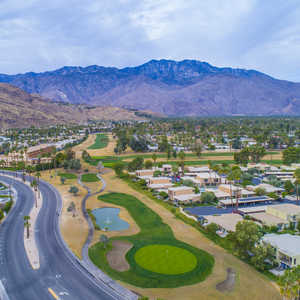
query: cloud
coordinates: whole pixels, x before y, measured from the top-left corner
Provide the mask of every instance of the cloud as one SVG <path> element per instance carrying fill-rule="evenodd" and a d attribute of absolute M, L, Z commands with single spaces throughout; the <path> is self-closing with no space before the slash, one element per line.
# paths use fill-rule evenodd
<path fill-rule="evenodd" d="M 32 71 L 38 72 L 58 68 L 65 65 L 78 65 L 85 66 L 94 64 L 121 67 L 139 65 L 151 59 L 167 58 L 179 60 L 190 58 L 206 61 L 217 66 L 230 66 L 257 69 L 279 78 L 300 81 L 299 57 L 300 53 L 300 41 L 298 33 L 300 29 L 300 4 L 295 0 L 277 0 L 275 5 L 273 0 L 212 0 L 208 1 L 196 0 L 118 0 L 86 1 L 72 0 L 65 1 L 57 0 L 48 1 L 32 0 L 1 0 L 0 5 L 0 73 L 14 73 Z"/>

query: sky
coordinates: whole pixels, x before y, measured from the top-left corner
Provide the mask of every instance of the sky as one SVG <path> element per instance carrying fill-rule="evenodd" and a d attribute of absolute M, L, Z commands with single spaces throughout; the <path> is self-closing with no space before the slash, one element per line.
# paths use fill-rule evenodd
<path fill-rule="evenodd" d="M 56 69 L 65 66 L 79 66 L 98 65 L 119 67 L 136 66 L 153 59 L 172 59 L 176 60 L 195 59 L 220 67 L 224 66 L 259 70 L 277 78 L 300 82 L 300 0 L 294 0 L 93 0 L 0 0 L 0 73 L 12 74 L 28 72 L 39 72 Z"/>

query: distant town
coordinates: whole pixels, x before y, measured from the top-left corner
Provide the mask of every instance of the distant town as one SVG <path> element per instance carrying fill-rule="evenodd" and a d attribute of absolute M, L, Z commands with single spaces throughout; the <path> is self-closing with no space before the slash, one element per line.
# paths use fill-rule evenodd
<path fill-rule="evenodd" d="M 199 285 L 207 284 L 206 277 L 218 270 L 224 273 L 223 281 L 216 276 L 214 288 L 209 287 L 208 292 L 216 296 L 226 293 L 243 294 L 243 288 L 237 288 L 236 278 L 247 284 L 251 284 L 246 273 L 251 272 L 251 279 L 257 278 L 256 287 L 261 292 L 279 298 L 279 294 L 271 282 L 280 287 L 281 295 L 285 295 L 297 286 L 300 263 L 300 205 L 299 201 L 300 167 L 300 120 L 296 118 L 285 118 L 236 117 L 228 118 L 172 119 L 154 119 L 142 121 L 107 121 L 91 122 L 84 125 L 60 125 L 43 128 L 6 129 L 1 131 L 0 144 L 0 212 L 1 226 L 7 222 L 13 228 L 12 208 L 18 209 L 20 195 L 29 195 L 18 186 L 22 183 L 32 188 L 33 206 L 30 214 L 24 216 L 24 236 L 25 250 L 33 268 L 39 269 L 41 265 L 40 257 L 43 246 L 34 233 L 35 228 L 39 228 L 38 216 L 44 212 L 43 203 L 50 201 L 48 187 L 52 186 L 62 198 L 57 198 L 57 206 L 62 201 L 59 231 L 69 250 L 89 273 L 96 274 L 96 281 L 107 275 L 121 282 L 117 288 L 119 294 L 128 293 L 130 299 L 168 298 L 168 290 L 187 285 L 196 291 Z M 130 291 L 121 285 L 123 281 L 137 287 Z M 224 256 L 229 263 L 220 266 L 217 261 Z M 166 293 L 160 293 L 160 288 L 148 292 L 147 288 L 165 287 Z M 50 294 L 57 295 L 60 289 L 53 285 Z M 153 279 L 151 273 L 161 278 L 160 284 Z M 181 255 L 184 264 L 179 264 L 177 255 Z M 145 298 L 137 296 L 142 290 Z M 146 232 L 153 228 L 151 237 Z M 173 279 L 169 274 L 177 274 Z"/>

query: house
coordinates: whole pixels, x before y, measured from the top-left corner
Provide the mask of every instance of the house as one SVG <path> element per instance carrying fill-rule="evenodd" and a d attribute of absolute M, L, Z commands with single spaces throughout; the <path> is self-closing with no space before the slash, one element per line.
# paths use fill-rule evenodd
<path fill-rule="evenodd" d="M 191 166 L 187 166 L 187 171 L 190 173 L 205 173 L 210 172 L 210 170 L 208 166 L 198 167 Z"/>
<path fill-rule="evenodd" d="M 262 183 L 260 184 L 255 186 L 249 185 L 245 188 L 250 191 L 254 191 L 258 188 L 261 188 L 265 190 L 267 194 L 275 192 L 273 193 L 275 193 L 279 195 L 285 190 L 282 188 L 276 187 L 272 185 L 266 183 Z"/>
<path fill-rule="evenodd" d="M 141 170 L 136 170 L 135 174 L 136 174 L 137 177 L 152 176 L 153 176 L 154 172 L 154 170 L 152 169 L 145 169 Z"/>
<path fill-rule="evenodd" d="M 55 148 L 55 146 L 51 144 L 39 144 L 41 145 L 34 146 L 27 149 L 27 153 L 26 154 L 29 159 L 36 158 L 37 158 L 40 156 L 47 154 L 51 154 Z"/>
<path fill-rule="evenodd" d="M 289 222 L 283 219 L 273 215 L 266 212 L 259 212 L 255 213 L 252 213 L 250 214 L 251 218 L 259 222 L 264 225 L 271 226 L 276 226 L 280 229 L 282 229 L 288 227 L 289 223 Z"/>
<path fill-rule="evenodd" d="M 167 193 L 167 189 L 173 186 L 171 179 L 172 178 L 166 177 L 148 177 L 147 181 L 148 183 L 148 187 L 151 189 L 159 191 L 166 191 Z"/>
<path fill-rule="evenodd" d="M 198 201 L 200 201 L 200 194 L 191 193 L 191 194 L 182 195 L 178 195 L 174 197 L 174 201 L 178 203 L 178 202 L 181 203 L 190 203 Z"/>
<path fill-rule="evenodd" d="M 150 185 L 153 184 L 166 184 L 171 183 L 171 178 L 167 177 L 163 177 L 161 176 L 159 177 L 150 177 L 149 176 L 148 181 Z"/>
<path fill-rule="evenodd" d="M 228 213 L 230 214 L 210 215 L 204 216 L 204 218 L 210 225 L 210 223 L 214 223 L 217 224 L 220 229 L 223 233 L 234 232 L 235 232 L 237 223 L 241 221 L 243 221 L 243 217 L 241 215 L 233 213 Z"/>
<path fill-rule="evenodd" d="M 168 164 L 163 164 L 162 167 L 163 172 L 167 173 L 171 173 L 172 171 L 172 166 Z"/>
<path fill-rule="evenodd" d="M 233 197 L 245 198 L 253 196 L 255 194 L 253 191 L 244 189 L 240 187 L 228 184 L 220 184 L 218 188 L 220 190 L 227 193 Z"/>
<path fill-rule="evenodd" d="M 267 206 L 266 211 L 267 213 L 274 216 L 293 224 L 295 226 L 297 226 L 298 222 L 300 219 L 300 206 L 292 204 L 286 203 L 286 204 Z"/>
<path fill-rule="evenodd" d="M 177 187 L 172 187 L 168 189 L 168 191 L 169 199 L 173 201 L 176 199 L 174 198 L 178 196 L 194 194 L 194 189 L 191 187 L 184 186 L 181 186 Z"/>
<path fill-rule="evenodd" d="M 264 245 L 271 245 L 275 252 L 275 258 L 281 267 L 285 268 L 290 268 L 298 266 L 300 263 L 300 236 L 293 235 L 289 234 L 277 234 L 271 233 L 273 234 L 267 234 L 262 237 L 261 243 Z"/>
<path fill-rule="evenodd" d="M 217 185 L 221 184 L 221 178 L 217 173 L 213 172 L 208 172 L 210 173 L 199 173 L 196 175 L 196 179 L 199 183 L 200 186 L 204 186 Z"/>

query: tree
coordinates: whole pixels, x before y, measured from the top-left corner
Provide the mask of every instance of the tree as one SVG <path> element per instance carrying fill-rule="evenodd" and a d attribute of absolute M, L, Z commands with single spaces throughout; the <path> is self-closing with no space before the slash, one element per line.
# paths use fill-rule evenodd
<path fill-rule="evenodd" d="M 120 161 L 115 163 L 114 162 L 113 168 L 116 174 L 116 175 L 120 177 L 122 174 L 123 176 L 123 171 L 125 167 L 124 163 Z"/>
<path fill-rule="evenodd" d="M 259 187 L 254 190 L 256 194 L 256 195 L 261 196 L 266 194 L 266 190 L 264 188 L 260 187 Z"/>
<path fill-rule="evenodd" d="M 250 258 L 252 264 L 258 269 L 263 271 L 265 269 L 266 265 L 265 266 L 265 261 L 268 257 L 268 251 L 267 247 L 261 245 L 257 245 L 259 246 L 254 247 L 252 251 L 253 256 Z"/>
<path fill-rule="evenodd" d="M 210 223 L 210 224 L 206 226 L 206 230 L 210 233 L 212 234 L 216 234 L 216 232 L 218 229 L 218 225 L 214 223 Z"/>
<path fill-rule="evenodd" d="M 155 153 L 152 154 L 152 159 L 154 163 L 154 167 L 156 164 L 157 158 L 157 154 Z"/>
<path fill-rule="evenodd" d="M 284 299 L 299 299 L 300 287 L 300 266 L 297 266 L 297 267 L 290 269 L 285 270 L 284 274 L 278 278 L 278 284 L 280 287 L 280 292 Z"/>
<path fill-rule="evenodd" d="M 202 149 L 202 148 L 201 144 L 197 143 L 194 145 L 194 151 L 197 157 L 200 158 L 201 157 Z"/>
<path fill-rule="evenodd" d="M 64 184 L 66 180 L 66 178 L 64 177 L 60 177 L 61 184 Z"/>
<path fill-rule="evenodd" d="M 288 147 L 288 148 L 284 150 L 282 155 L 283 159 L 283 163 L 288 165 L 292 163 L 296 163 L 300 161 L 300 148 L 292 147 Z"/>
<path fill-rule="evenodd" d="M 180 160 L 180 166 L 182 170 L 182 173 L 184 173 L 184 167 L 185 155 L 184 151 L 180 151 L 178 155 Z"/>
<path fill-rule="evenodd" d="M 109 239 L 106 235 L 102 234 L 100 237 L 100 241 L 103 245 L 103 246 L 106 250 L 107 245 L 109 241 Z"/>
<path fill-rule="evenodd" d="M 216 198 L 214 193 L 212 192 L 202 192 L 200 197 L 201 203 L 212 203 L 214 202 Z"/>
<path fill-rule="evenodd" d="M 298 187 L 300 183 L 300 170 L 299 168 L 295 170 L 294 173 L 293 177 L 295 178 L 295 182 L 294 182 L 296 186 L 297 203 L 298 206 L 299 202 L 299 194 Z"/>
<path fill-rule="evenodd" d="M 142 169 L 144 161 L 143 157 L 139 156 L 137 157 L 130 162 L 128 164 L 128 171 L 132 172 L 138 170 L 138 169 Z"/>
<path fill-rule="evenodd" d="M 31 225 L 29 221 L 30 220 L 30 216 L 26 215 L 28 216 L 24 216 L 24 227 L 26 228 L 27 232 L 27 239 L 29 239 L 30 233 L 29 229 Z"/>
<path fill-rule="evenodd" d="M 285 181 L 284 186 L 285 191 L 289 194 L 292 194 L 294 192 L 295 188 L 293 184 L 290 180 L 286 180 L 288 181 Z"/>
<path fill-rule="evenodd" d="M 249 161 L 249 150 L 247 147 L 243 149 L 239 152 L 235 152 L 234 155 L 234 159 L 237 164 L 247 165 Z"/>
<path fill-rule="evenodd" d="M 152 161 L 151 160 L 147 160 L 146 162 L 145 160 L 145 168 L 148 169 L 152 169 L 153 165 Z"/>
<path fill-rule="evenodd" d="M 248 148 L 249 154 L 252 161 L 252 162 L 256 163 L 260 162 L 260 161 L 266 153 L 266 151 L 264 147 L 257 145 L 253 145 Z"/>
<path fill-rule="evenodd" d="M 2 210 L 1 208 L 0 211 L 0 221 L 3 219 L 4 215 L 3 211 Z"/>
<path fill-rule="evenodd" d="M 237 223 L 236 227 L 236 231 L 232 234 L 233 247 L 242 258 L 248 258 L 249 256 L 249 251 L 252 252 L 255 246 L 261 238 L 262 234 L 260 230 L 259 226 L 252 221 L 248 221 L 244 220 Z"/>
<path fill-rule="evenodd" d="M 75 195 L 76 197 L 79 190 L 76 186 L 71 186 L 69 190 L 69 192 Z"/>

